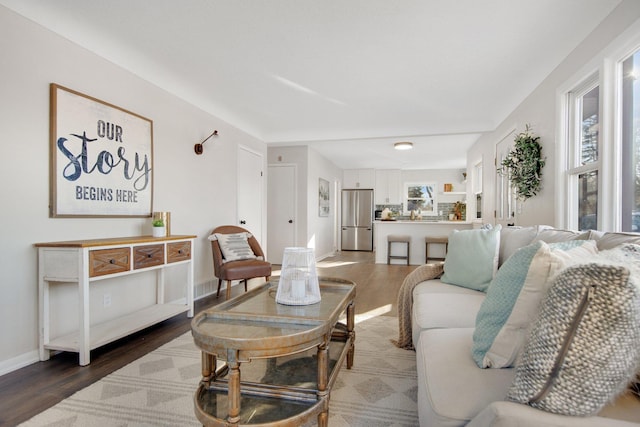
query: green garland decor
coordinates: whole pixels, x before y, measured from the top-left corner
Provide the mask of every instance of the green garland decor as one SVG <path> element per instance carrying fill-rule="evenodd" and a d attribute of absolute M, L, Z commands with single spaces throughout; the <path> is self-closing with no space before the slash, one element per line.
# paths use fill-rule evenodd
<path fill-rule="evenodd" d="M 502 175 L 507 175 L 513 188 L 515 188 L 518 199 L 525 200 L 536 195 L 541 188 L 542 169 L 545 164 L 545 158 L 542 157 L 542 147 L 539 143 L 540 137 L 532 134 L 530 126 L 527 124 L 524 132 L 519 133 L 514 140 L 514 147 L 501 163 L 502 168 L 497 171 Z"/>

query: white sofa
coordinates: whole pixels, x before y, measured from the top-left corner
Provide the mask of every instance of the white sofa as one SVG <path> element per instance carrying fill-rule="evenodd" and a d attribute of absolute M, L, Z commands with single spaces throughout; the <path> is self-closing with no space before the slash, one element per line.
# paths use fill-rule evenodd
<path fill-rule="evenodd" d="M 420 282 L 412 289 L 413 301 L 411 311 L 411 336 L 417 359 L 418 391 L 418 402 L 420 425 L 424 427 L 455 426 L 608 426 L 640 426 L 640 399 L 632 396 L 607 407 L 596 417 L 574 417 L 554 414 L 517 403 L 504 401 L 515 375 L 515 368 L 480 369 L 474 361 L 471 354 L 476 317 L 486 293 L 446 283 L 437 278 Z M 500 241 L 500 265 L 519 248 L 538 240 L 548 243 L 574 239 L 596 240 L 599 250 L 609 249 L 625 242 L 640 244 L 640 234 L 591 232 L 583 233 L 553 229 L 549 227 L 539 226 L 535 227 L 502 229 Z"/>

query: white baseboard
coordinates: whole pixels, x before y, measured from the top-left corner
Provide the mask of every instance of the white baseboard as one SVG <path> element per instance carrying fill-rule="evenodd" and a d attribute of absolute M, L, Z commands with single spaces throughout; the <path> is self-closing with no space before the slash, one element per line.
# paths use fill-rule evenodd
<path fill-rule="evenodd" d="M 196 285 L 194 292 L 194 299 L 197 300 L 212 294 L 217 291 L 217 279 L 213 279 Z"/>
<path fill-rule="evenodd" d="M 39 362 L 39 353 L 37 349 L 4 361 L 0 361 L 0 376 L 4 375 L 37 362 Z M 217 278 L 197 285 L 194 291 L 194 299 L 197 300 L 216 293 L 217 289 Z M 185 303 L 187 299 L 183 298 L 172 302 L 176 303 Z M 222 291 L 226 290 L 226 283 L 223 283 L 221 290 Z M 232 286 L 237 284 L 240 282 L 235 280 Z"/>
<path fill-rule="evenodd" d="M 39 353 L 37 349 L 7 360 L 0 362 L 0 376 L 4 375 L 37 362 L 39 362 Z M 217 279 L 216 279 L 196 285 L 196 289 L 194 291 L 194 299 L 199 299 L 215 293 L 217 289 Z M 174 303 L 182 304 L 186 302 L 186 298 L 182 298 L 171 302 Z M 225 290 L 225 285 L 221 288 Z"/>
<path fill-rule="evenodd" d="M 0 376 L 4 375 L 37 362 L 39 362 L 39 352 L 36 350 L 34 350 L 4 361 L 0 362 Z"/>
<path fill-rule="evenodd" d="M 218 291 L 217 290 L 218 281 L 217 278 L 212 280 L 198 284 L 196 286 L 194 292 L 194 301 L 214 294 Z M 220 291 L 222 295 L 226 290 L 226 281 L 223 281 Z M 232 287 L 237 285 L 242 282 L 238 280 L 234 280 L 232 283 Z"/>
<path fill-rule="evenodd" d="M 337 252 L 333 251 L 326 254 L 318 256 L 316 256 L 316 261 L 321 261 L 326 258 L 334 256 L 336 253 Z"/>

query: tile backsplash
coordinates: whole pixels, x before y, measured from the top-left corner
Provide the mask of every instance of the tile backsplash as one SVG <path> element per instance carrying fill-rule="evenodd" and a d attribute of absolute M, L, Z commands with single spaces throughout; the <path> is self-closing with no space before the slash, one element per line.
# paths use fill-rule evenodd
<path fill-rule="evenodd" d="M 454 212 L 454 208 L 455 202 L 451 203 L 446 202 L 444 203 L 438 203 L 438 213 L 442 212 L 442 215 L 423 215 L 422 218 L 423 221 L 440 221 L 449 220 L 449 214 Z M 381 205 L 375 205 L 375 210 L 382 210 L 388 208 L 392 212 L 397 213 L 396 219 L 401 220 L 407 220 L 411 218 L 407 215 L 403 215 L 403 204 L 385 204 Z"/>

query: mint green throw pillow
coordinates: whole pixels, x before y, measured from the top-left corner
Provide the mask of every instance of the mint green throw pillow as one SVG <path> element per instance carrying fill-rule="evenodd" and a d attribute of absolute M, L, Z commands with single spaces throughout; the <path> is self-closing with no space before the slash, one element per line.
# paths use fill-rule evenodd
<path fill-rule="evenodd" d="M 502 264 L 487 291 L 487 295 L 482 304 L 476 318 L 476 327 L 473 335 L 472 356 L 477 365 L 482 368 L 501 368 L 513 366 L 523 347 L 534 319 L 538 311 L 538 307 L 550 284 L 550 279 L 567 266 L 587 260 L 597 254 L 597 247 L 595 241 L 581 240 L 571 240 L 562 242 L 548 244 L 542 241 L 535 242 L 518 250 Z"/>
<path fill-rule="evenodd" d="M 460 286 L 484 292 L 495 275 L 498 264 L 501 225 L 497 226 L 491 229 L 455 230 L 448 236 L 448 249 L 444 265 L 444 273 L 441 278 L 441 282 Z"/>

